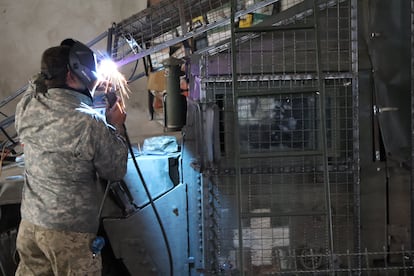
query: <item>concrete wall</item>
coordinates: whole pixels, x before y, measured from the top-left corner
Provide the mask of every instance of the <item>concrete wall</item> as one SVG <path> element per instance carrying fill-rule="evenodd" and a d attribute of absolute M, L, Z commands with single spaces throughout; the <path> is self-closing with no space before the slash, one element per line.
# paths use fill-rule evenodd
<path fill-rule="evenodd" d="M 35 73 L 39 71 L 41 54 L 47 48 L 58 44 L 65 38 L 72 37 L 85 43 L 90 41 L 105 31 L 115 22 L 119 22 L 145 8 L 148 1 L 144 0 L 131 1 L 127 0 L 64 0 L 0 0 L 0 7 L 0 66 L 0 101 L 12 94 L 27 83 L 28 79 Z M 141 142 L 145 137 L 162 134 L 162 125 L 155 121 L 148 121 L 147 110 L 147 101 L 146 78 L 142 78 L 130 85 L 132 92 L 127 104 L 127 126 L 132 141 Z M 8 115 L 13 114 L 16 100 L 9 105 L 2 107 L 0 111 Z M 106 42 L 97 45 L 94 49 L 105 51 Z M 125 74 L 129 73 L 128 69 L 125 69 Z"/>

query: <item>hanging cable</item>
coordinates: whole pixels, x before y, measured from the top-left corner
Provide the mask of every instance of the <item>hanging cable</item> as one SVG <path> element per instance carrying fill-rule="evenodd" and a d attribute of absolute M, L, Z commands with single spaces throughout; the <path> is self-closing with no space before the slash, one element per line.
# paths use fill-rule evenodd
<path fill-rule="evenodd" d="M 158 223 L 160 227 L 167 251 L 169 261 L 169 265 L 170 275 L 172 276 L 173 274 L 173 262 L 172 255 L 168 239 L 161 219 L 150 193 L 136 159 L 133 150 L 127 131 L 126 126 L 124 125 L 126 141 L 136 170 L 141 181 L 152 208 L 156 217 Z"/>

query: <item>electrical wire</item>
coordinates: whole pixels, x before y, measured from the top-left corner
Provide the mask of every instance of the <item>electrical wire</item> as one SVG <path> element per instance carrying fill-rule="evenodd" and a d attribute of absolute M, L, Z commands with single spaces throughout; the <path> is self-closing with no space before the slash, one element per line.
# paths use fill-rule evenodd
<path fill-rule="evenodd" d="M 135 63 L 135 65 L 130 76 L 127 81 L 128 83 L 131 82 L 131 81 L 135 74 L 138 66 L 138 61 L 139 61 L 138 59 Z"/>
<path fill-rule="evenodd" d="M 160 227 L 167 251 L 168 255 L 169 263 L 170 275 L 173 276 L 173 262 L 172 255 L 168 239 L 161 219 L 150 193 L 145 181 L 134 154 L 133 150 L 127 131 L 125 124 L 124 126 L 125 134 L 125 138 L 135 167 L 139 177 L 141 181 L 152 208 L 156 217 L 158 223 Z"/>

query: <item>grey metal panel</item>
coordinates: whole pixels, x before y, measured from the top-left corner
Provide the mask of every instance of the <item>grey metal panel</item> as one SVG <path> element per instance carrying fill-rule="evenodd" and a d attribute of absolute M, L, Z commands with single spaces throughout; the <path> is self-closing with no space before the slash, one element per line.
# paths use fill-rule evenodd
<path fill-rule="evenodd" d="M 365 35 L 371 60 L 374 80 L 375 97 L 377 112 L 385 147 L 388 157 L 404 162 L 410 159 L 409 150 L 411 146 L 410 121 L 411 98 L 410 91 L 411 80 L 410 69 L 410 59 L 406 57 L 411 56 L 410 43 L 410 1 L 370 1 L 364 14 L 368 20 L 367 24 L 368 31 Z"/>
<path fill-rule="evenodd" d="M 0 185 L 0 205 L 15 204 L 20 204 L 22 195 L 22 191 L 24 183 L 24 163 L 18 163 L 12 164 L 8 166 L 4 166 L 1 170 Z"/>
<path fill-rule="evenodd" d="M 178 154 L 168 156 L 162 155 L 144 155 L 136 156 L 136 159 L 152 198 L 155 199 L 174 187 L 177 183 L 173 183 L 179 179 L 172 179 L 171 176 L 178 175 Z M 149 199 L 147 197 L 141 180 L 135 168 L 133 160 L 129 158 L 127 166 L 127 173 L 123 179 L 129 190 L 129 192 L 133 198 L 133 202 L 137 207 L 141 208 L 149 203 Z M 174 163 L 172 166 L 171 161 Z"/>
<path fill-rule="evenodd" d="M 152 207 L 149 205 L 131 216 L 126 218 L 107 218 L 103 220 L 103 225 L 114 253 L 117 258 L 121 258 L 131 274 L 132 275 L 170 275 L 167 249 L 163 239 L 159 224 L 156 218 Z M 162 224 L 166 232 L 173 260 L 173 275 L 187 275 L 189 270 L 188 265 L 187 214 L 186 200 L 186 185 L 180 184 L 154 202 L 161 219 Z"/>

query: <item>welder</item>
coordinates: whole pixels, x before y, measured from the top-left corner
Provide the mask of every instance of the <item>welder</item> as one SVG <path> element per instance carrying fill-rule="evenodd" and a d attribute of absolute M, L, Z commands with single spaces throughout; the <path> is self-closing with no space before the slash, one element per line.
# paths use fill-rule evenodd
<path fill-rule="evenodd" d="M 126 173 L 128 150 L 125 140 L 124 123 L 127 116 L 117 103 L 107 108 L 105 117 L 93 109 L 91 92 L 96 83 L 96 57 L 91 49 L 79 41 L 70 39 L 62 41 L 61 45 L 49 48 L 43 52 L 41 60 L 41 73 L 31 80 L 29 87 L 16 107 L 15 127 L 24 149 L 25 173 L 25 183 L 22 196 L 21 215 L 22 219 L 19 228 L 16 245 L 20 259 L 16 275 L 101 275 L 101 256 L 92 250 L 99 224 L 98 216 L 100 201 L 98 190 L 98 179 L 105 179 L 109 181 L 116 181 L 122 179 Z"/>

